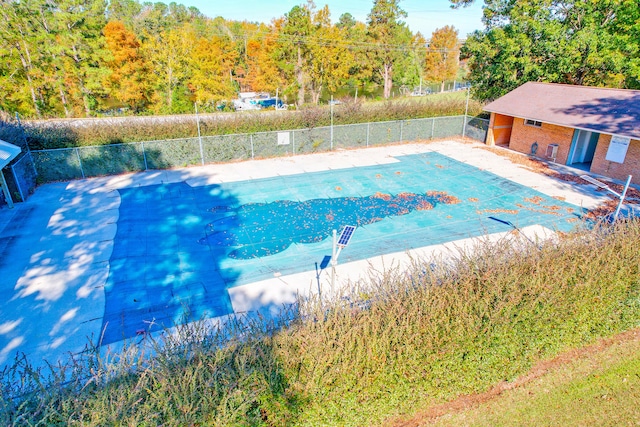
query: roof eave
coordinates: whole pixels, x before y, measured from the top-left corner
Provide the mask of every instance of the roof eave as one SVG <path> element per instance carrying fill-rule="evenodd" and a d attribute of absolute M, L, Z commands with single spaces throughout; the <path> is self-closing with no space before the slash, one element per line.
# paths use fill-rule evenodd
<path fill-rule="evenodd" d="M 4 141 L 0 140 L 0 151 L 6 153 L 6 157 L 0 158 L 0 170 L 6 166 L 15 158 L 19 155 L 21 151 L 20 147 L 14 145 Z"/>
<path fill-rule="evenodd" d="M 612 135 L 616 135 L 630 138 L 636 140 L 640 140 L 640 136 L 635 135 L 631 135 L 623 133 L 617 133 L 604 131 L 600 129 L 589 128 L 585 127 L 580 127 L 569 124 L 563 123 L 553 122 L 533 116 L 522 117 L 517 115 L 513 115 L 512 113 L 508 113 L 495 110 L 490 110 L 485 108 L 484 110 L 489 112 L 503 115 L 516 118 L 523 119 L 527 119 L 534 120 L 553 125 L 575 129 L 588 131 L 592 132 L 596 132 L 600 134 Z"/>

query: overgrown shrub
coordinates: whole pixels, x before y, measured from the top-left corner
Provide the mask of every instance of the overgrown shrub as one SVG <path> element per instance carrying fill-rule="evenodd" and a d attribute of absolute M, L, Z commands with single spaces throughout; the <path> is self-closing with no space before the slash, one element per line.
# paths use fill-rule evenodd
<path fill-rule="evenodd" d="M 374 425 L 465 393 L 481 392 L 500 382 L 513 380 L 540 360 L 636 326 L 640 321 L 640 252 L 636 251 L 640 233 L 639 220 L 573 233 L 538 246 L 529 242 L 482 244 L 472 251 L 450 259 L 416 260 L 411 268 L 372 272 L 370 280 L 350 285 L 348 296 L 329 305 L 316 299 L 301 302 L 297 311 L 283 316 L 281 325 L 258 318 L 231 319 L 221 328 L 202 322 L 181 326 L 161 339 L 145 339 L 146 346 L 125 348 L 124 353 L 86 359 L 45 385 L 44 379 L 22 359 L 1 374 L 0 424 L 6 425 L 269 425 Z"/>
<path fill-rule="evenodd" d="M 33 150 L 76 147 L 85 146 L 194 137 L 198 135 L 196 116 L 194 115 L 141 117 L 116 117 L 112 118 L 36 121 L 26 122 L 25 126 L 30 146 Z M 273 111 L 211 114 L 199 116 L 201 136 L 205 136 L 261 132 L 279 130 L 306 129 L 329 125 L 331 121 L 330 110 L 327 106 L 310 106 L 296 111 Z M 334 106 L 334 125 L 343 124 L 457 115 L 465 114 L 465 99 L 445 97 L 426 102 L 395 101 L 361 104 L 356 101 L 346 100 L 343 104 Z M 473 100 L 469 110 L 469 115 L 480 114 L 481 105 Z"/>
<path fill-rule="evenodd" d="M 23 129 L 16 120 L 15 120 L 2 111 L 0 111 L 0 140 L 7 142 L 20 147 L 21 149 L 26 150 L 26 145 L 25 134 Z"/>

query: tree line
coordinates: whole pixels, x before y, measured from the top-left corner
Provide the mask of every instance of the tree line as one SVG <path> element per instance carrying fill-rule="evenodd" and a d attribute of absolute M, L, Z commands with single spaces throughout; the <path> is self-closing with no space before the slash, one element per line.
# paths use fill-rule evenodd
<path fill-rule="evenodd" d="M 276 92 L 290 104 L 318 103 L 327 94 L 378 92 L 388 98 L 394 87 L 416 88 L 420 81 L 439 82 L 456 78 L 460 57 L 465 63 L 474 96 L 481 101 L 494 99 L 528 81 L 537 81 L 623 88 L 640 88 L 640 4 L 635 0 L 484 0 L 484 29 L 472 33 L 461 47 L 454 26 L 438 28 L 427 41 L 421 33 L 413 33 L 403 21 L 407 15 L 397 0 L 375 0 L 365 22 L 356 21 L 348 12 L 334 22 L 327 6 L 319 8 L 309 0 L 267 23 L 242 22 L 204 16 L 198 9 L 181 5 L 121 0 L 0 0 L 0 111 L 30 117 L 73 117 L 92 116 L 122 107 L 135 114 L 159 114 L 191 112 L 196 101 L 202 110 L 212 111 L 224 100 L 234 99 L 239 91 Z M 450 0 L 453 8 L 471 4 L 475 0 Z"/>
<path fill-rule="evenodd" d="M 421 80 L 442 81 L 456 78 L 459 49 L 457 31 L 451 25 L 437 30 L 430 45 L 421 33 L 413 33 L 402 20 L 407 16 L 396 0 L 374 0 L 366 22 L 359 22 L 346 12 L 333 24 L 328 6 L 319 8 L 309 0 L 267 23 L 242 22 L 204 16 L 198 9 L 175 3 L 141 3 L 135 0 L 0 0 L 0 110 L 28 117 L 73 117 L 92 116 L 120 107 L 136 114 L 160 114 L 192 112 L 195 102 L 204 110 L 212 110 L 223 101 L 233 99 L 239 91 L 276 92 L 290 104 L 318 103 L 323 94 L 351 90 L 371 93 L 379 87 L 385 99 L 390 96 L 394 85 L 416 87 Z"/>
<path fill-rule="evenodd" d="M 533 81 L 633 89 L 640 89 L 640 3 L 636 0 L 521 0 L 515 1 L 485 0 L 483 12 L 484 31 L 477 31 L 468 37 L 462 49 L 462 57 L 468 59 L 469 77 L 475 97 L 482 100 L 492 100 L 528 81 Z M 475 0 L 450 0 L 456 8 L 471 4 Z"/>

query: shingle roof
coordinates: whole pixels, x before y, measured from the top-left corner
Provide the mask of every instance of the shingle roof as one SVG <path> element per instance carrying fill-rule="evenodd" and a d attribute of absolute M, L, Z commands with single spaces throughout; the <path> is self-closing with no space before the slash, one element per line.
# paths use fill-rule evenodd
<path fill-rule="evenodd" d="M 1 140 L 0 141 L 0 169 L 4 168 L 8 164 L 18 155 L 21 151 L 20 147 L 14 145 Z"/>
<path fill-rule="evenodd" d="M 636 139 L 640 139 L 640 91 L 634 90 L 613 89 L 570 85 L 528 82 L 491 103 L 483 108 L 487 111 L 514 117 L 523 118 L 574 128 L 630 137 Z"/>

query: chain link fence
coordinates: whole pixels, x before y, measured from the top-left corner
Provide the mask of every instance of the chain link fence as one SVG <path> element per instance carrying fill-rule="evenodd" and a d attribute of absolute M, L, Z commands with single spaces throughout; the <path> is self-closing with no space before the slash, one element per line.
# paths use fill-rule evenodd
<path fill-rule="evenodd" d="M 13 180 L 8 180 L 7 183 L 15 201 L 26 201 L 28 197 L 32 194 L 36 187 L 37 183 L 37 174 L 31 152 L 27 151 L 17 158 L 16 161 L 9 166 Z"/>
<path fill-rule="evenodd" d="M 358 148 L 404 142 L 462 136 L 484 142 L 488 126 L 488 120 L 462 116 L 444 117 L 354 124 L 291 130 L 201 137 L 61 149 L 31 151 L 38 175 L 38 182 L 42 183 L 149 170 L 179 167 L 331 151 L 337 149 Z"/>
<path fill-rule="evenodd" d="M 464 135 L 469 138 L 480 142 L 485 143 L 486 138 L 489 126 L 489 120 L 475 117 L 467 117 L 465 126 Z"/>

